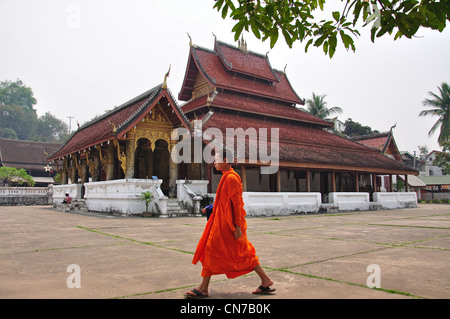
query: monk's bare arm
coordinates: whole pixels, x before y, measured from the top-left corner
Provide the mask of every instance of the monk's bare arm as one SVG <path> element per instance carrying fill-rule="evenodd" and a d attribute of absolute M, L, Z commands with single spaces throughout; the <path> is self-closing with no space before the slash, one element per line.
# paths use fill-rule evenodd
<path fill-rule="evenodd" d="M 234 214 L 233 218 L 236 229 L 239 227 L 238 233 L 240 233 L 239 238 L 242 234 L 242 230 L 243 220 L 244 217 L 242 213 L 243 209 L 242 190 L 242 185 L 237 178 L 233 177 L 229 179 L 228 188 L 228 193 L 231 201 L 232 209 L 232 213 Z"/>

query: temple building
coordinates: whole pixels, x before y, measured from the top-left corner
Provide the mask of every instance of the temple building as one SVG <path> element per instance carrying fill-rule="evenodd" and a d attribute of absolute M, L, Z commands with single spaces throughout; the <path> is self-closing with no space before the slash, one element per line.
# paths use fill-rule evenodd
<path fill-rule="evenodd" d="M 126 183 L 158 180 L 153 189 L 159 192 L 158 199 L 180 198 L 183 189 L 194 198 L 193 192 L 186 188 L 195 181 L 201 181 L 206 188 L 200 192 L 214 194 L 221 176 L 211 161 L 194 160 L 194 153 L 188 161 L 173 161 L 180 155 L 180 149 L 174 146 L 187 137 L 199 137 L 202 154 L 208 153 L 208 148 L 218 146 L 208 132 L 219 132 L 224 138 L 231 133 L 241 132 L 244 136 L 245 148 L 240 152 L 234 148 L 237 160 L 234 166 L 242 178 L 244 192 L 248 194 L 266 193 L 315 193 L 320 203 L 332 201 L 328 194 L 343 192 L 364 192 L 371 195 L 379 190 L 377 175 L 417 175 L 417 171 L 382 154 L 379 150 L 328 132 L 334 124 L 315 117 L 299 109 L 304 102 L 291 85 L 285 72 L 272 68 L 267 55 L 262 55 L 248 50 L 245 42 L 240 40 L 238 47 L 215 40 L 213 50 L 205 48 L 190 43 L 186 71 L 178 99 L 183 102 L 179 105 L 167 87 L 167 73 L 163 83 L 79 128 L 63 146 L 48 158 L 57 164 L 64 185 L 76 184 L 94 187 L 96 183 L 119 181 Z M 275 162 L 275 169 L 269 173 L 263 169 L 272 166 L 273 162 L 268 162 L 268 158 Z M 185 133 L 183 139 L 175 132 L 181 129 Z M 160 205 L 158 209 L 166 209 L 166 205 Z"/>
<path fill-rule="evenodd" d="M 176 189 L 175 181 L 178 177 L 176 165 L 170 159 L 170 153 L 174 143 L 171 139 L 171 132 L 176 127 L 184 127 L 192 131 L 190 124 L 178 106 L 165 82 L 159 85 L 79 128 L 65 144 L 48 159 L 59 163 L 58 167 L 63 185 L 67 184 L 70 178 L 71 183 L 88 183 L 90 178 L 92 182 L 113 180 L 126 178 L 147 179 L 156 176 L 162 180 L 161 189 L 168 195 Z"/>
<path fill-rule="evenodd" d="M 260 164 L 242 164 L 237 168 L 243 180 L 244 191 L 289 192 L 320 192 L 325 196 L 330 192 L 338 192 L 378 191 L 376 175 L 417 175 L 416 171 L 386 156 L 375 149 L 328 132 L 325 129 L 332 127 L 332 123 L 315 117 L 298 109 L 296 105 L 304 105 L 304 100 L 297 95 L 284 72 L 273 69 L 267 56 L 252 52 L 242 43 L 237 47 L 215 40 L 213 50 L 191 45 L 185 77 L 178 100 L 187 101 L 181 108 L 190 121 L 207 117 L 202 126 L 204 130 L 212 127 L 221 129 L 225 135 L 226 128 L 241 128 L 245 131 L 250 128 L 279 128 L 279 169 L 275 174 L 265 175 L 260 174 Z M 219 178 L 214 178 L 213 166 L 208 166 L 209 191 L 214 192 Z"/>

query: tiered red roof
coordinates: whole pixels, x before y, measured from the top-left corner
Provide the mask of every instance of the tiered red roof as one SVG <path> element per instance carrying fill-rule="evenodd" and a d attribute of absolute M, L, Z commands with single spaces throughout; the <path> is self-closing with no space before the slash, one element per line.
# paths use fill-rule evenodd
<path fill-rule="evenodd" d="M 171 121 L 176 126 L 181 126 L 190 127 L 189 122 L 171 95 L 170 91 L 164 89 L 159 85 L 96 119 L 80 127 L 62 147 L 49 157 L 49 160 L 54 160 L 105 142 L 117 139 L 123 139 L 123 136 L 137 123 L 162 99 L 166 99 L 174 112 L 168 112 Z"/>
<path fill-rule="evenodd" d="M 217 52 L 225 67 L 230 71 L 250 76 L 271 82 L 279 82 L 271 66 L 267 56 L 265 56 L 249 51 L 241 51 L 241 54 L 237 54 L 235 47 L 219 41 L 215 41 L 215 51 Z"/>
<path fill-rule="evenodd" d="M 189 119 L 203 119 L 203 129 L 218 128 L 226 135 L 226 128 L 241 128 L 245 130 L 252 128 L 267 128 L 269 141 L 271 128 L 279 128 L 279 160 L 283 167 L 304 167 L 326 169 L 339 169 L 369 172 L 400 174 L 418 174 L 414 170 L 381 154 L 378 150 L 328 132 L 324 130 L 333 126 L 330 122 L 317 118 L 295 107 L 296 104 L 304 104 L 304 102 L 296 93 L 289 82 L 285 73 L 272 69 L 267 57 L 216 41 L 214 51 L 196 46 L 191 46 L 184 82 L 178 98 L 188 102 L 181 108 Z M 215 90 L 192 100 L 192 93 L 200 74 Z"/>
<path fill-rule="evenodd" d="M 179 95 L 179 100 L 188 101 L 191 97 L 197 73 L 199 73 L 213 86 L 219 89 L 249 94 L 292 104 L 304 104 L 303 100 L 299 98 L 293 89 L 284 73 L 276 70 L 271 70 L 273 74 L 279 81 L 270 82 L 266 80 L 261 80 L 261 75 L 251 75 L 247 70 L 245 77 L 242 70 L 239 74 L 232 72 L 227 68 L 217 52 L 195 46 L 191 46 L 188 64 L 182 89 Z M 245 58 L 247 67 L 245 70 L 252 68 L 258 70 L 260 64 L 266 65 L 266 60 L 254 54 L 249 53 Z M 230 61 L 234 56 L 237 60 L 244 55 L 239 49 L 235 48 L 227 53 L 227 57 Z M 253 73 L 263 73 L 263 71 Z"/>

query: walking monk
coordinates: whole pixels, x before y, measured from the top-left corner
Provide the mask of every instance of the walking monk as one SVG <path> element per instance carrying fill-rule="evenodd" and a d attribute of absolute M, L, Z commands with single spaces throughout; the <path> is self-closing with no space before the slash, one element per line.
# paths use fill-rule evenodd
<path fill-rule="evenodd" d="M 199 260 L 203 267 L 201 272 L 202 282 L 196 289 L 186 292 L 185 298 L 203 298 L 208 296 L 209 283 L 212 275 L 224 274 L 229 278 L 234 278 L 255 271 L 261 279 L 261 285 L 252 293 L 257 294 L 266 294 L 276 290 L 269 287 L 274 284 L 260 265 L 253 246 L 248 240 L 246 232 L 247 225 L 245 218 L 246 214 L 242 197 L 242 183 L 240 177 L 231 167 L 232 159 L 228 163 L 227 151 L 221 153 L 216 152 L 214 165 L 216 169 L 222 171 L 223 175 L 218 186 L 212 212 L 208 220 L 203 233 L 198 243 L 192 262 L 196 265 Z"/>

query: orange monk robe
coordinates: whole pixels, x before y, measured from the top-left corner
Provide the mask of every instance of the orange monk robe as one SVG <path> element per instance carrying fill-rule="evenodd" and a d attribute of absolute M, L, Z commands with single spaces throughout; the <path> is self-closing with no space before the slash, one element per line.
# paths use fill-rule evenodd
<path fill-rule="evenodd" d="M 246 232 L 247 224 L 245 218 L 246 214 L 242 197 L 242 183 L 239 175 L 235 172 L 233 168 L 224 172 L 217 189 L 216 196 L 213 207 L 213 212 L 209 218 L 198 244 L 196 250 L 192 263 L 195 264 L 200 260 L 203 266 L 201 276 L 205 277 L 213 275 L 224 274 L 229 278 L 234 278 L 250 272 L 259 264 L 253 245 L 248 241 Z M 234 239 L 235 226 L 240 226 L 243 235 L 238 239 Z"/>

